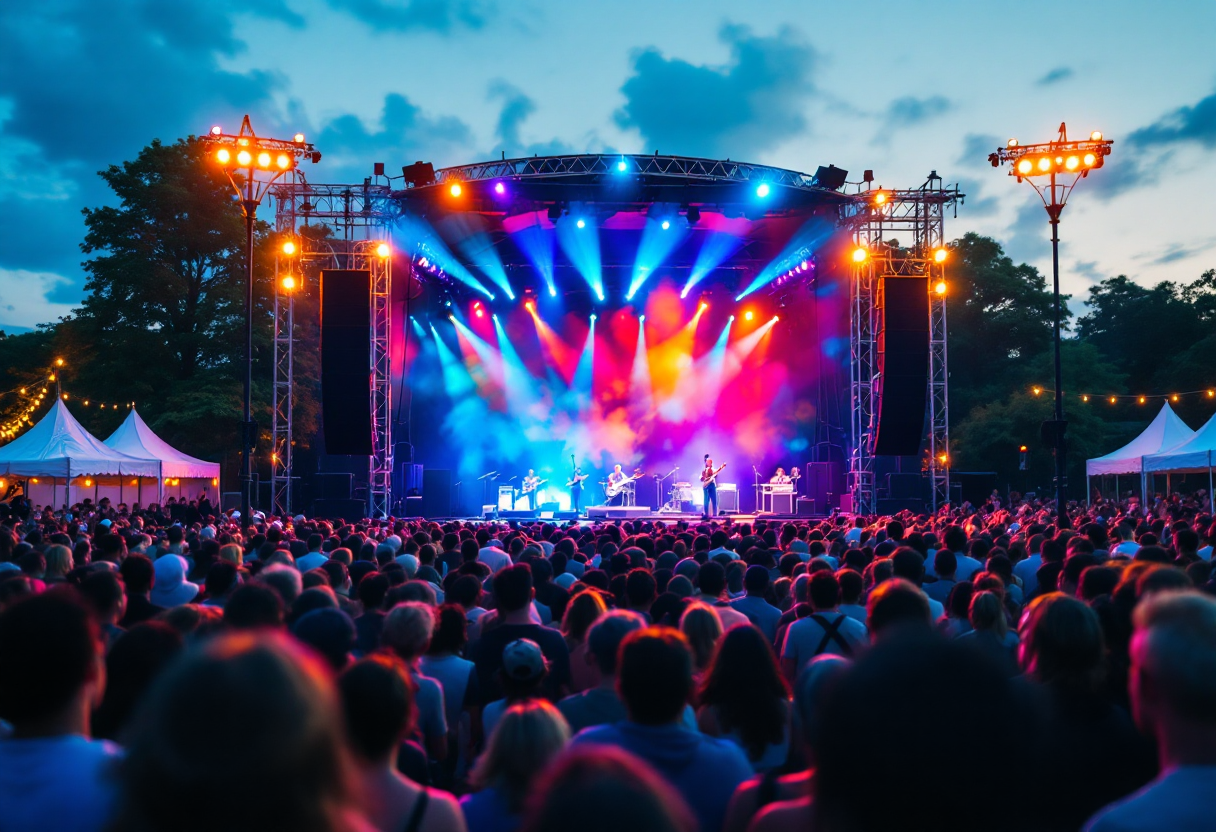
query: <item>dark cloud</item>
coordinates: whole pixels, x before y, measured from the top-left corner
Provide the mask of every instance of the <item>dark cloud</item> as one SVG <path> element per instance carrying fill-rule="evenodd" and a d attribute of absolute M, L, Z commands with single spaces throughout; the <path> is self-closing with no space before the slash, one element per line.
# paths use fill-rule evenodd
<path fill-rule="evenodd" d="M 430 117 L 403 95 L 394 93 L 386 96 L 381 116 L 377 125 L 371 129 L 357 116 L 348 114 L 329 122 L 317 136 L 316 145 L 325 155 L 326 175 L 337 180 L 343 176 L 362 177 L 370 174 L 372 162 L 384 161 L 390 170 L 418 160 L 429 160 L 441 167 L 445 162 L 441 155 L 457 146 L 467 145 L 472 137 L 468 126 L 455 117 Z"/>
<path fill-rule="evenodd" d="M 813 74 L 817 60 L 815 50 L 788 27 L 770 37 L 755 35 L 749 27 L 726 25 L 718 35 L 731 51 L 728 63 L 719 66 L 694 64 L 682 59 L 665 57 L 656 47 L 647 48 L 633 55 L 633 73 L 621 88 L 627 103 L 613 115 L 619 126 L 640 132 L 645 149 L 674 154 L 737 158 L 761 153 L 808 129 L 800 107 L 814 91 Z"/>
<path fill-rule="evenodd" d="M 557 155 L 573 152 L 571 146 L 556 138 L 543 142 L 525 142 L 521 135 L 521 126 L 536 111 L 536 104 L 532 99 L 516 87 L 500 79 L 490 84 L 489 95 L 490 100 L 501 100 L 502 104 L 495 130 L 495 135 L 499 143 L 492 155 L 502 152 L 509 157 L 516 157 L 536 155 Z"/>
<path fill-rule="evenodd" d="M 1133 132 L 1128 138 L 1129 143 L 1144 148 L 1191 143 L 1196 143 L 1207 149 L 1216 149 L 1216 91 L 1193 105 L 1180 107 L 1165 115 L 1154 123 Z"/>
<path fill-rule="evenodd" d="M 1072 272 L 1081 276 L 1090 282 L 1096 285 L 1105 279 L 1105 275 L 1099 270 L 1097 261 L 1075 261 L 1072 266 Z"/>
<path fill-rule="evenodd" d="M 951 110 L 953 106 L 949 100 L 942 96 L 933 96 L 925 98 L 917 98 L 913 96 L 904 96 L 893 100 L 887 109 L 885 120 L 889 127 L 905 127 L 918 125 L 931 120 Z"/>
<path fill-rule="evenodd" d="M 1005 143 L 996 135 L 971 133 L 964 136 L 963 149 L 956 163 L 970 167 L 976 167 L 989 166 L 987 156 Z"/>
<path fill-rule="evenodd" d="M 1148 253 L 1136 257 L 1147 261 L 1149 265 L 1165 265 L 1176 262 L 1189 259 L 1212 249 L 1216 244 L 1216 240 L 1208 240 L 1208 241 L 1190 245 L 1178 242 L 1170 243 L 1159 253 Z"/>
<path fill-rule="evenodd" d="M 1072 68 L 1065 66 L 1061 66 L 1050 71 L 1036 81 L 1038 86 L 1050 86 L 1070 79 L 1076 74 Z"/>
<path fill-rule="evenodd" d="M 330 6 L 353 16 L 377 31 L 390 30 L 398 32 L 411 31 L 430 31 L 446 34 L 458 28 L 478 29 L 484 26 L 491 13 L 489 4 L 480 0 L 328 0 Z"/>

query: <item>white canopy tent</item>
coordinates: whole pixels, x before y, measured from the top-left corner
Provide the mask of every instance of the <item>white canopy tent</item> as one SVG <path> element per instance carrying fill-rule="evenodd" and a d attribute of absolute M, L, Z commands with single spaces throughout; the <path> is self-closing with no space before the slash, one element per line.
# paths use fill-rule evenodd
<path fill-rule="evenodd" d="M 1169 403 L 1165 402 L 1156 417 L 1135 439 L 1112 453 L 1086 461 L 1087 503 L 1089 495 L 1089 476 L 1115 475 L 1126 474 L 1138 474 L 1141 479 L 1141 495 L 1147 494 L 1145 457 L 1166 452 L 1190 440 L 1196 434 L 1172 409 Z"/>
<path fill-rule="evenodd" d="M 184 494 L 197 494 L 199 490 L 207 490 L 208 486 L 217 488 L 221 465 L 192 457 L 168 444 L 153 431 L 132 407 L 123 423 L 105 441 L 105 445 L 114 450 L 135 458 L 154 461 L 158 464 L 162 496 L 166 485 L 175 490 L 180 498 Z"/>
<path fill-rule="evenodd" d="M 26 492 L 35 504 L 58 505 L 59 494 L 63 494 L 69 506 L 85 496 L 110 496 L 109 491 L 116 491 L 121 501 L 125 482 L 139 487 L 143 478 L 158 478 L 160 466 L 156 461 L 138 458 L 109 447 L 88 432 L 72 415 L 63 401 L 57 399 L 48 414 L 25 433 L 0 449 L 0 475 L 23 478 L 27 481 Z M 99 493 L 103 486 L 108 494 Z"/>
<path fill-rule="evenodd" d="M 1207 473 L 1209 484 L 1209 500 L 1216 511 L 1216 495 L 1213 495 L 1213 467 L 1216 458 L 1216 414 L 1186 441 L 1162 453 L 1146 456 L 1143 461 L 1146 474 L 1157 473 Z"/>

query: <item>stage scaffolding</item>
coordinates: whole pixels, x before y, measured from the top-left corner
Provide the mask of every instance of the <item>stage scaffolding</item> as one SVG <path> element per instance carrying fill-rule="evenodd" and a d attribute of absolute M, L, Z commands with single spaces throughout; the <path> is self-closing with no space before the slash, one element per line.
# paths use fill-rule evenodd
<path fill-rule="evenodd" d="M 276 245 L 274 323 L 274 403 L 272 419 L 272 506 L 275 514 L 294 514 L 292 494 L 293 435 L 292 430 L 293 387 L 294 297 L 297 292 L 317 292 L 321 268 L 369 270 L 371 277 L 370 341 L 374 451 L 369 461 L 368 516 L 386 517 L 389 509 L 393 462 L 391 372 L 391 312 L 392 256 L 380 256 L 379 245 L 391 242 L 391 227 L 398 213 L 387 184 L 374 184 L 369 178 L 361 185 L 310 184 L 297 169 L 293 178 L 272 188 L 276 213 L 275 230 L 280 235 L 290 235 L 299 249 L 292 259 L 300 265 L 294 290 L 284 289 L 279 272 L 286 267 L 280 248 Z M 407 269 L 409 258 L 401 258 Z"/>
<path fill-rule="evenodd" d="M 919 188 L 905 190 L 869 189 L 859 192 L 864 201 L 851 206 L 856 211 L 847 221 L 852 225 L 854 242 L 870 253 L 864 262 L 854 265 L 850 284 L 851 414 L 851 442 L 848 483 L 854 513 L 870 514 L 876 511 L 873 449 L 877 425 L 878 339 L 881 311 L 878 306 L 879 282 L 884 276 L 927 277 L 929 297 L 929 344 L 928 393 L 929 443 L 926 467 L 931 483 L 931 507 L 934 511 L 949 500 L 950 467 L 946 299 L 949 287 L 944 278 L 949 261 L 936 262 L 934 252 L 945 247 L 944 221 L 947 208 L 955 212 L 964 196 L 956 186 L 946 187 L 934 171 Z"/>

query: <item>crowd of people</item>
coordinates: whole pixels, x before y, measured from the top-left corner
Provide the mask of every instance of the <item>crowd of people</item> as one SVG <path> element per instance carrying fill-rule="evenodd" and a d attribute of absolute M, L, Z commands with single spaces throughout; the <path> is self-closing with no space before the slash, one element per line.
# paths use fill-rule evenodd
<path fill-rule="evenodd" d="M 921 515 L 782 521 L 530 523 L 327 520 L 223 515 L 90 505 L 0 516 L 0 830 L 316 830 L 320 832 L 559 832 L 747 832 L 896 830 L 1212 830 L 1216 824 L 1216 579 L 1211 568 L 1216 524 L 1200 503 L 1164 501 L 1154 505 L 1080 507 L 1063 530 L 1047 509 L 992 505 Z"/>

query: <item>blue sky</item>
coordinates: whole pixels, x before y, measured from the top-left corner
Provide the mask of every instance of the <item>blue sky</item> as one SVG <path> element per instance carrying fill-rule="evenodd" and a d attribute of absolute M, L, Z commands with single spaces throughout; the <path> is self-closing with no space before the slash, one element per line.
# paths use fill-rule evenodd
<path fill-rule="evenodd" d="M 1216 264 L 1216 234 L 1210 195 L 1216 192 L 1216 59 L 1210 47 L 1216 4 L 1208 2 L 876 2 L 653 0 L 642 2 L 503 0 L 43 0 L 0 8 L 0 327 L 13 332 L 70 312 L 83 295 L 80 209 L 108 199 L 95 171 L 133 157 L 153 137 L 169 141 L 218 123 L 234 129 L 247 111 L 261 133 L 306 133 L 326 156 L 309 174 L 312 181 L 361 181 L 376 160 L 393 170 L 419 158 L 443 167 L 500 155 L 611 150 L 728 157 L 809 171 L 831 162 L 857 175 L 870 167 L 884 186 L 917 186 L 932 169 L 969 193 L 949 236 L 973 230 L 1002 239 L 1012 255 L 1046 269 L 1050 263 L 1047 218 L 1033 191 L 989 167 L 984 156 L 1011 135 L 1025 142 L 1050 140 L 1061 120 L 1078 136 L 1098 128 L 1117 141 L 1108 166 L 1080 185 L 1062 224 L 1064 289 L 1077 295 L 1101 278 L 1123 272 L 1142 283 L 1192 279 Z"/>

